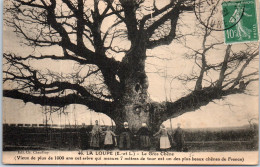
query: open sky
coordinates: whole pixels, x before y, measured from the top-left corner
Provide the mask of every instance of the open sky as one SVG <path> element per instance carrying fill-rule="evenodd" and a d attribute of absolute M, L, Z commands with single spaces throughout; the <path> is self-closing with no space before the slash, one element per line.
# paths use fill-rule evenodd
<path fill-rule="evenodd" d="M 176 127 L 177 123 L 182 123 L 182 128 L 189 128 L 230 127 L 248 125 L 248 119 L 253 118 L 258 118 L 258 83 L 249 86 L 250 93 L 257 95 L 255 96 L 243 94 L 231 95 L 224 98 L 224 100 L 216 100 L 203 107 L 195 111 L 186 113 L 177 118 L 172 119 L 173 128 Z M 185 86 L 179 81 L 175 81 L 170 84 L 169 79 L 167 81 L 162 75 L 163 73 L 173 77 L 182 74 L 189 74 L 194 64 L 194 60 L 189 60 L 183 57 L 189 51 L 184 46 L 176 41 L 174 42 L 168 46 L 162 46 L 152 50 L 147 50 L 147 56 L 148 54 L 146 69 L 149 81 L 149 93 L 151 98 L 155 101 L 176 100 L 184 95 L 189 87 Z M 25 104 L 20 100 L 16 100 L 8 98 L 3 98 L 3 123 L 43 123 L 45 119 L 44 111 L 44 107 L 30 103 Z M 99 119 L 101 124 L 111 125 L 111 119 L 105 115 L 96 113 L 88 110 L 86 106 L 78 105 L 70 105 L 65 110 L 68 114 L 65 116 L 64 114 L 60 115 L 57 113 L 52 114 L 51 118 L 49 123 L 60 124 L 80 124 L 84 123 L 89 124 Z M 20 40 L 10 28 L 4 26 L 3 33 L 4 40 L 3 43 L 3 51 L 15 53 L 24 56 L 31 54 L 38 55 L 41 53 L 50 54 L 62 54 L 61 49 L 56 47 L 49 48 L 38 48 L 34 49 L 21 44 Z M 48 69 L 60 72 L 69 73 L 74 67 L 73 63 L 66 61 L 62 63 L 55 61 L 48 60 L 37 63 L 37 67 L 41 69 Z M 193 14 L 189 14 L 182 17 L 182 21 L 189 26 L 181 30 L 186 33 L 194 31 L 193 27 L 196 23 L 196 20 Z M 187 43 L 194 48 L 200 47 L 201 39 L 191 36 L 188 39 Z M 216 61 L 222 58 L 219 53 L 223 53 L 224 45 L 219 47 L 219 51 L 213 51 L 211 57 L 211 61 Z M 215 34 L 218 39 L 223 41 L 223 32 L 219 32 Z M 243 44 L 235 44 L 233 48 L 239 48 L 243 47 Z M 162 72 L 159 76 L 156 72 L 159 68 Z M 171 125 L 167 120 L 164 124 L 169 127 Z M 258 63 L 256 63 L 254 67 L 258 68 Z M 122 42 L 122 45 L 127 45 L 127 43 Z"/>

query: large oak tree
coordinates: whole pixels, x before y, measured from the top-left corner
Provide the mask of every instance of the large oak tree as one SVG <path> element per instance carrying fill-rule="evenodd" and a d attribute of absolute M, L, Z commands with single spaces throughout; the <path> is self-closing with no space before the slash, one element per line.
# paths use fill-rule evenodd
<path fill-rule="evenodd" d="M 3 96 L 45 106 L 62 107 L 72 104 L 86 105 L 89 109 L 108 115 L 119 127 L 125 121 L 129 122 L 131 128 L 135 130 L 139 128 L 144 121 L 155 131 L 166 119 L 177 117 L 184 113 L 198 109 L 216 99 L 220 99 L 225 96 L 238 93 L 243 93 L 249 83 L 258 80 L 258 70 L 247 73 L 243 72 L 258 55 L 258 49 L 248 46 L 242 51 L 233 52 L 230 45 L 226 46 L 225 53 L 221 62 L 210 64 L 207 60 L 208 51 L 221 44 L 217 41 L 209 44 L 207 40 L 213 31 L 205 27 L 201 28 L 203 34 L 196 34 L 203 38 L 202 48 L 195 50 L 188 46 L 186 46 L 194 52 L 186 57 L 195 60 L 198 74 L 194 73 L 190 76 L 177 76 L 177 78 L 186 82 L 194 82 L 194 88 L 187 94 L 176 101 L 159 103 L 149 98 L 148 93 L 148 80 L 145 68 L 148 49 L 170 44 L 178 36 L 177 28 L 182 25 L 181 19 L 184 13 L 193 13 L 193 1 L 185 0 L 158 1 L 128 0 L 33 0 L 14 0 L 5 2 L 5 24 L 13 29 L 25 45 L 32 47 L 43 47 L 47 49 L 56 46 L 62 48 L 63 55 L 29 55 L 25 57 L 10 53 L 4 53 L 4 84 L 11 83 L 12 87 L 4 86 Z M 44 73 L 30 66 L 29 60 L 40 61 L 48 59 L 59 61 L 70 61 L 79 64 L 84 72 L 80 71 L 66 76 L 49 71 Z M 205 76 L 210 70 L 214 70 L 217 77 L 209 82 Z M 117 54 L 123 56 L 122 61 L 114 58 Z M 122 48 L 122 39 L 129 47 Z M 89 84 L 89 77 L 94 83 Z M 212 24 L 206 21 L 207 25 Z"/>

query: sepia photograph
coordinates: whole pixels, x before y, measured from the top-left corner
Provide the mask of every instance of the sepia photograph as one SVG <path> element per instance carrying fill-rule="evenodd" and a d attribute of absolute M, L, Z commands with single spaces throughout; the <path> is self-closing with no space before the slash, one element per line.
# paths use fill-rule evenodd
<path fill-rule="evenodd" d="M 259 93 L 259 2 L 255 0 L 84 0 L 4 0 L 3 5 L 3 29 L 2 74 L 3 78 L 2 125 L 2 164 L 80 164 L 105 165 L 110 164 L 140 165 L 144 164 L 159 165 L 258 165 L 259 131 L 258 97 Z"/>

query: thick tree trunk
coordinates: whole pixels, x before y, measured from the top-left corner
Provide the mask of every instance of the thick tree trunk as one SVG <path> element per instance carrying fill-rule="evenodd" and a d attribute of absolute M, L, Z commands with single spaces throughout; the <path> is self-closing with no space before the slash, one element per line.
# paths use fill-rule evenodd
<path fill-rule="evenodd" d="M 117 104 L 115 108 L 115 110 L 116 114 L 111 118 L 115 121 L 117 128 L 123 127 L 123 122 L 128 122 L 129 126 L 130 129 L 135 133 L 140 128 L 142 123 L 146 123 L 148 127 L 152 132 L 156 132 L 158 131 L 160 126 L 167 118 L 163 117 L 162 113 L 165 113 L 165 105 L 159 103 L 151 102 L 149 98 L 143 99 L 147 102 L 141 103 L 140 102 L 138 97 L 140 97 L 138 94 L 137 96 L 132 96 L 127 98 L 129 99 Z"/>
<path fill-rule="evenodd" d="M 155 119 L 153 106 L 147 92 L 149 84 L 147 76 L 145 72 L 145 68 L 146 50 L 143 44 L 139 41 L 129 50 L 131 50 L 125 57 L 122 61 L 122 65 L 124 70 L 119 71 L 119 76 L 122 87 L 122 94 L 121 98 L 117 99 L 115 102 L 115 107 L 116 115 L 114 119 L 118 127 L 119 126 L 123 126 L 123 122 L 128 122 L 130 128 L 134 133 L 141 127 L 142 123 L 146 123 L 150 129 L 158 129 L 159 125 L 155 124 L 160 122 Z"/>
<path fill-rule="evenodd" d="M 139 49 L 135 51 L 131 52 L 123 62 L 127 70 L 121 71 L 122 87 L 122 92 L 123 90 L 122 96 L 118 101 L 116 107 L 117 113 L 121 113 L 119 118 L 119 122 L 121 125 L 125 122 L 128 122 L 130 128 L 135 132 L 140 128 L 142 123 L 146 123 L 149 127 L 150 122 L 149 121 L 150 116 L 149 112 L 149 108 L 148 106 L 150 101 L 147 95 L 148 83 L 147 74 L 146 76 L 144 68 L 145 64 L 145 52 Z"/>

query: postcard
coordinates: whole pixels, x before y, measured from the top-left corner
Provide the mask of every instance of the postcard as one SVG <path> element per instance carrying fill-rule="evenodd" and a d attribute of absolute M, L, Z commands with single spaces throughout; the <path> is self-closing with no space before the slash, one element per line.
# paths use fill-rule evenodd
<path fill-rule="evenodd" d="M 2 160 L 4 164 L 79 164 L 106 165 L 110 164 L 133 165 L 151 164 L 156 165 L 258 165 L 258 127 L 259 41 L 258 25 L 259 6 L 258 1 L 252 0 L 106 0 L 5 0 L 3 14 L 3 107 L 3 149 Z"/>

